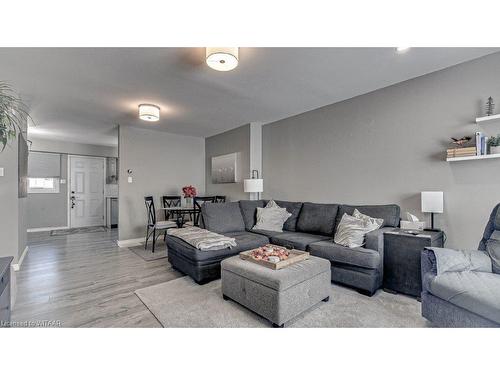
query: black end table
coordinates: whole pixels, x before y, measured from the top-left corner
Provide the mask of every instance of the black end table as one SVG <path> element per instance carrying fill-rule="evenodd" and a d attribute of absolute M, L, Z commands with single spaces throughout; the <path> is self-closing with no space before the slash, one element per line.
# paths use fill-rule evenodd
<path fill-rule="evenodd" d="M 385 291 L 393 293 L 401 293 L 413 296 L 419 299 L 422 291 L 421 268 L 421 252 L 426 247 L 443 247 L 444 243 L 444 233 L 441 231 L 419 231 L 417 235 L 407 233 L 401 229 L 394 229 L 396 230 L 384 233 L 384 268 L 383 287 Z"/>

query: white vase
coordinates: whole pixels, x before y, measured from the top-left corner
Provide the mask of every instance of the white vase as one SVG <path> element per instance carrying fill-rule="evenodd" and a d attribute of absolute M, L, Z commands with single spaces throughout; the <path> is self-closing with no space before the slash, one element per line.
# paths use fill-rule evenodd
<path fill-rule="evenodd" d="M 500 146 L 490 146 L 490 154 L 500 154 Z"/>

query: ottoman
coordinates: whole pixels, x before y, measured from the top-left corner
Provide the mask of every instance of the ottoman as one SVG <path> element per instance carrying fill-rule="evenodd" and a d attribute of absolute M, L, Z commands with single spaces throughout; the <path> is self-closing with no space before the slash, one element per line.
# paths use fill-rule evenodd
<path fill-rule="evenodd" d="M 239 255 L 223 260 L 221 264 L 222 292 L 224 300 L 231 299 L 267 319 L 276 327 L 284 327 L 285 323 L 322 301 L 328 301 L 330 296 L 331 280 L 330 261 L 312 256 L 308 259 L 279 270 L 273 270 L 265 267 L 239 258 Z"/>

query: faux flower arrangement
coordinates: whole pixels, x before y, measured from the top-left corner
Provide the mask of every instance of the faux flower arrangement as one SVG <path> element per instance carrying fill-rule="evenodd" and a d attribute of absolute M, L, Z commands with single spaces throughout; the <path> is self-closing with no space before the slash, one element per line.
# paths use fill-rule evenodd
<path fill-rule="evenodd" d="M 183 191 L 184 198 L 192 198 L 196 196 L 197 195 L 197 191 L 196 188 L 191 185 L 190 185 L 182 188 L 182 193 Z"/>

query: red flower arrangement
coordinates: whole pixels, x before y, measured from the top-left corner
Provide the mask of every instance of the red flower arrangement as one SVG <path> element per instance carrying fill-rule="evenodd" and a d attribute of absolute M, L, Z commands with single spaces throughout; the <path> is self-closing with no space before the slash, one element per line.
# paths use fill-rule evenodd
<path fill-rule="evenodd" d="M 196 188 L 191 185 L 190 185 L 182 188 L 182 193 L 183 191 L 184 198 L 191 198 L 196 196 L 197 195 L 197 191 Z"/>

